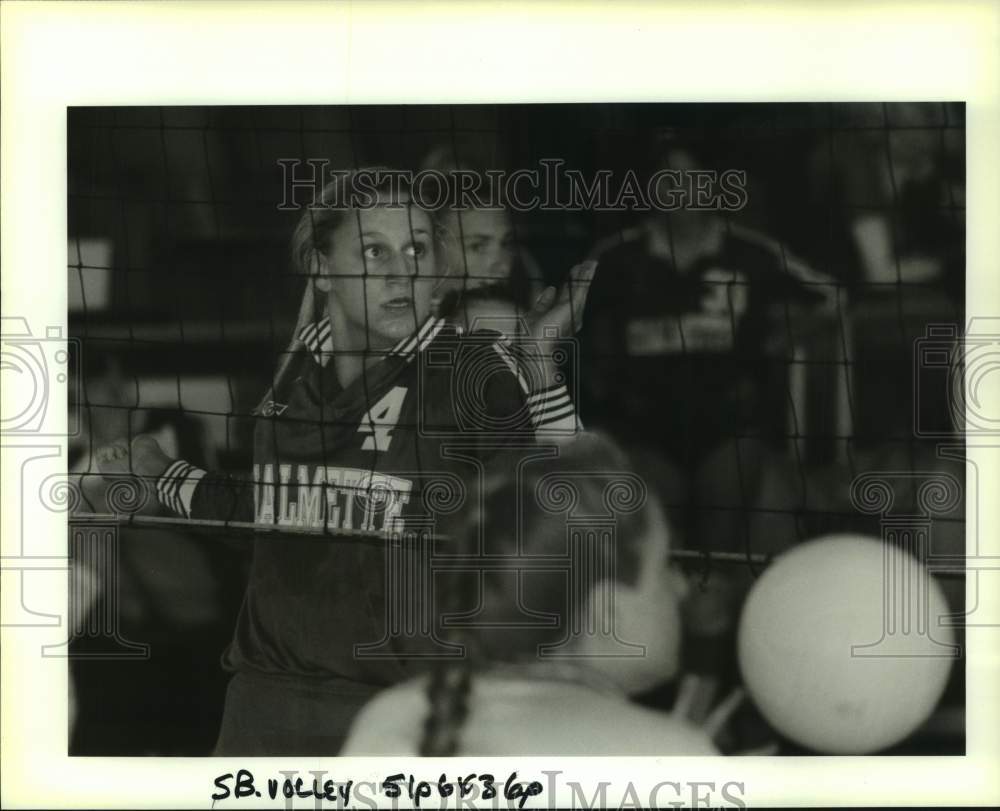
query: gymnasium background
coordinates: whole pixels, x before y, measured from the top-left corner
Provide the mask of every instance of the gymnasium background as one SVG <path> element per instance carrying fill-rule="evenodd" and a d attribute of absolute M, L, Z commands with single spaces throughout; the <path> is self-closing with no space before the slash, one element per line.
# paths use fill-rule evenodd
<path fill-rule="evenodd" d="M 791 542 L 838 530 L 881 534 L 886 517 L 860 511 L 851 501 L 851 482 L 872 471 L 910 474 L 910 491 L 897 493 L 895 511 L 927 521 L 936 554 L 964 552 L 964 504 L 923 516 L 916 494 L 920 476 L 947 470 L 964 482 L 962 462 L 937 455 L 939 444 L 962 445 L 949 405 L 947 369 L 923 358 L 926 347 L 947 349 L 964 326 L 964 106 L 956 103 L 888 103 L 884 104 L 723 104 L 328 107 L 73 108 L 67 113 L 70 335 L 81 341 L 82 388 L 74 394 L 83 425 L 72 454 L 71 471 L 86 475 L 93 446 L 140 430 L 155 433 L 167 450 L 209 468 L 246 469 L 252 459 L 246 415 L 264 392 L 294 323 L 300 284 L 289 272 L 288 241 L 299 212 L 277 209 L 286 194 L 280 159 L 327 159 L 333 167 L 380 165 L 417 169 L 431 151 L 442 148 L 505 168 L 536 167 L 541 158 L 559 158 L 589 177 L 599 170 L 649 172 L 665 136 L 679 134 L 695 144 L 706 167 L 747 171 L 748 204 L 727 218 L 833 280 L 832 304 L 819 311 L 776 301 L 769 311 L 764 437 L 791 477 L 775 480 L 755 510 L 782 523 Z M 69 751 L 78 755 L 203 755 L 215 744 L 226 678 L 217 661 L 232 632 L 247 565 L 242 553 L 205 533 L 123 527 L 118 540 L 118 588 L 98 597 L 119 616 L 116 640 L 82 629 L 73 640 L 71 665 L 78 711 Z M 517 218 L 518 245 L 553 285 L 597 246 L 613 244 L 640 221 L 636 212 L 538 211 Z M 925 728 L 893 753 L 961 753 L 964 749 L 964 672 L 958 662 L 941 707 Z M 616 430 L 592 384 L 614 385 L 606 378 L 589 382 L 585 358 L 579 369 L 580 411 L 586 425 Z M 691 571 L 735 565 L 752 568 L 752 557 L 784 546 L 748 531 L 742 564 L 692 558 Z M 961 613 L 964 583 L 953 578 L 944 583 L 953 611 Z M 670 707 L 670 689 L 643 698 L 652 705 Z M 656 458 L 645 459 L 646 476 L 656 478 Z M 881 251 L 871 249 L 872 234 L 884 235 Z M 667 396 L 671 381 L 649 381 Z"/>

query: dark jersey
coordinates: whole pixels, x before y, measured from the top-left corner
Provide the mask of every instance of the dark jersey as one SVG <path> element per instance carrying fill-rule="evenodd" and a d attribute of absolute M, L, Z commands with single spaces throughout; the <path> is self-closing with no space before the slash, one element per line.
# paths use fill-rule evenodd
<path fill-rule="evenodd" d="M 540 429 L 555 437 L 575 431 L 575 413 L 564 388 L 531 393 L 519 368 L 516 349 L 497 332 L 464 335 L 443 320 L 431 318 L 345 389 L 337 382 L 328 321 L 306 327 L 299 335 L 307 350 L 295 359 L 293 372 L 256 414 L 253 475 L 236 478 L 201 471 L 182 461 L 175 462 L 158 483 L 161 501 L 184 516 L 275 526 L 286 531 L 259 534 L 235 637 L 223 659 L 229 669 L 312 677 L 339 676 L 374 684 L 391 683 L 406 674 L 390 647 L 376 649 L 377 655 L 359 655 L 354 646 L 379 643 L 387 634 L 387 607 L 397 587 L 387 566 L 387 538 L 439 531 L 439 518 L 462 508 L 475 480 L 496 465 L 511 465 L 501 457 L 534 442 Z"/>
<path fill-rule="evenodd" d="M 582 391 L 587 394 L 582 414 L 588 423 L 600 424 L 627 442 L 650 446 L 676 458 L 692 455 L 744 430 L 757 416 L 748 412 L 747 391 L 767 376 L 769 311 L 774 303 L 793 298 L 818 301 L 830 290 L 822 284 L 824 280 L 754 232 L 732 227 L 707 244 L 684 272 L 652 248 L 650 234 L 638 228 L 599 255 L 599 269 L 590 292 L 582 355 Z"/>

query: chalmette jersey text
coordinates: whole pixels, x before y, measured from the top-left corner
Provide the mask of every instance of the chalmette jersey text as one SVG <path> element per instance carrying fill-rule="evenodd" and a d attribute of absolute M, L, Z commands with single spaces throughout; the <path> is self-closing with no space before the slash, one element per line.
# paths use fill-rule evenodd
<path fill-rule="evenodd" d="M 344 389 L 336 379 L 328 320 L 307 326 L 299 336 L 306 349 L 295 358 L 286 381 L 256 413 L 253 468 L 241 477 L 203 471 L 183 461 L 174 462 L 156 484 L 160 501 L 182 516 L 270 526 L 288 531 L 261 533 L 256 537 L 249 581 L 234 640 L 223 658 L 226 667 L 300 676 L 341 676 L 371 683 L 391 683 L 406 674 L 398 658 L 358 656 L 354 646 L 378 642 L 387 635 L 387 541 L 370 540 L 410 532 L 436 533 L 441 517 L 463 509 L 473 483 L 492 472 L 511 469 L 540 439 L 561 440 L 577 431 L 576 413 L 564 387 L 532 391 L 516 346 L 497 332 L 462 333 L 447 321 L 431 318 Z"/>

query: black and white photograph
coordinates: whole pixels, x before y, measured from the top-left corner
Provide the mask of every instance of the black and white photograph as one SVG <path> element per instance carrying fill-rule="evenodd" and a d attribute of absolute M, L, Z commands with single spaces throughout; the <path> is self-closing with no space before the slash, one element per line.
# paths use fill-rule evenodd
<path fill-rule="evenodd" d="M 914 102 L 894 104 L 673 104 L 317 107 L 75 108 L 68 111 L 70 338 L 80 342 L 79 434 L 70 447 L 81 499 L 71 520 L 84 589 L 113 574 L 119 594 L 97 593 L 90 611 L 119 623 L 72 640 L 76 718 L 69 751 L 82 755 L 590 754 L 817 753 L 963 753 L 965 710 L 960 646 L 965 608 L 961 573 L 930 568 L 963 551 L 961 436 L 952 420 L 943 368 L 930 363 L 911 389 L 913 344 L 948 361 L 964 314 L 964 105 Z M 622 737 L 589 735 L 608 715 L 621 717 Z M 109 557 L 102 530 L 118 514 L 116 549 Z M 884 615 L 883 590 L 896 584 L 900 600 Z"/>
<path fill-rule="evenodd" d="M 35 656 L 59 681 L 42 703 L 66 702 L 57 755 L 81 770 L 116 762 L 179 785 L 193 763 L 189 807 L 704 807 L 863 802 L 856 786 L 837 789 L 837 764 L 880 773 L 885 782 L 970 764 L 966 804 L 997 799 L 998 781 L 979 756 L 997 702 L 983 690 L 996 674 L 995 571 L 987 464 L 997 433 L 997 318 L 977 284 L 994 273 L 970 247 L 985 218 L 974 201 L 995 169 L 970 162 L 978 103 L 938 88 L 876 97 L 685 95 L 675 74 L 657 97 L 414 99 L 258 94 L 75 98 L 59 108 L 62 195 L 30 216 L 54 220 L 37 274 L 4 261 L 3 359 L 5 512 L 4 539 L 4 638 L 34 638 Z M 804 766 L 824 770 L 816 797 L 771 786 Z M 9 303 L 57 296 L 62 321 L 45 322 Z M 119 794 L 114 804 L 159 806 L 167 795 Z M 590 758 L 591 768 L 560 770 L 571 758 Z M 885 787 L 877 801 L 912 803 Z M 596 763 L 617 763 L 606 787 Z M 672 766 L 638 778 L 654 759 Z M 62 595 L 47 604 L 35 582 Z"/>

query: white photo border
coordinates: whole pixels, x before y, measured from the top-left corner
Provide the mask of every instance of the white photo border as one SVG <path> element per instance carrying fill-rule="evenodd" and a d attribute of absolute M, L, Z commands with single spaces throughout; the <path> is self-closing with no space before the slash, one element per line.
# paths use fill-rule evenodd
<path fill-rule="evenodd" d="M 967 130 L 967 317 L 1000 317 L 1000 177 L 996 146 L 1000 141 L 1000 56 L 995 46 L 1000 28 L 1000 5 L 990 2 L 774 2 L 770 3 L 510 2 L 499 3 L 127 2 L 11 2 L 2 4 L 2 314 L 66 329 L 66 109 L 76 105 L 152 105 L 573 102 L 866 101 L 966 101 Z M 634 758 L 461 758 L 452 762 L 394 758 L 391 770 L 435 780 L 441 772 L 535 775 L 561 770 L 560 783 L 609 781 L 608 802 L 618 806 L 630 781 L 644 805 L 652 786 L 665 782 L 742 783 L 740 796 L 747 806 L 921 804 L 970 805 L 1000 802 L 1000 626 L 1000 588 L 983 588 L 976 613 L 994 626 L 968 629 L 967 755 L 960 757 Z M 67 660 L 40 656 L 40 647 L 65 641 L 65 626 L 2 629 L 2 803 L 4 807 L 210 807 L 214 776 L 246 767 L 261 775 L 323 768 L 338 779 L 381 780 L 387 767 L 376 759 L 67 758 Z M 4 586 L 23 531 L 49 556 L 66 557 L 65 516 L 46 510 L 10 485 L 19 480 L 19 452 L 5 447 L 2 462 Z M 979 554 L 1000 555 L 996 501 L 997 447 L 970 438 L 969 453 L 979 468 L 978 521 Z M 66 569 L 53 565 L 32 577 L 32 607 L 66 617 Z M 53 471 L 65 460 L 65 440 L 55 437 L 23 446 L 53 449 Z M 529 802 L 526 808 L 569 803 L 566 793 Z M 660 803 L 692 799 L 661 791 Z M 989 403 L 1000 403 L 994 374 Z M 7 407 L 17 392 L 2 393 Z"/>

